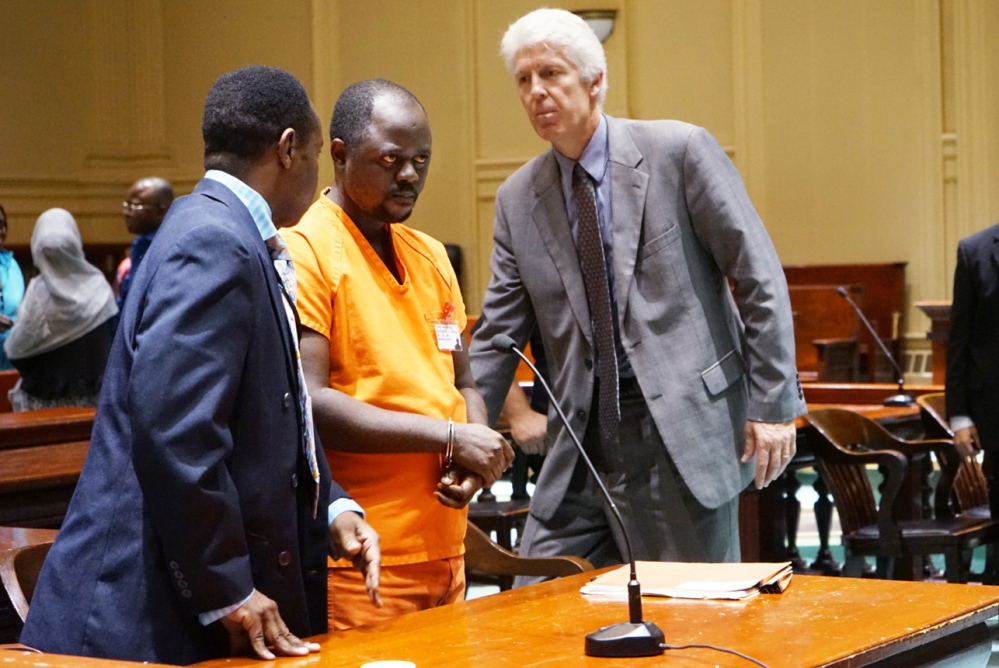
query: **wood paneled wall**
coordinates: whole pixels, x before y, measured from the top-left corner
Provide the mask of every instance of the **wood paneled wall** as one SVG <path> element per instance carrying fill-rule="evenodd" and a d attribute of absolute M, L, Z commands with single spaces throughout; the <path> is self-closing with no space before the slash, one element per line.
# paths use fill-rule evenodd
<path fill-rule="evenodd" d="M 909 301 L 948 298 L 957 240 L 999 219 L 999 42 L 989 38 L 999 27 L 999 4 L 988 0 L 840 0 L 836 2 L 765 0 L 562 0 L 567 9 L 601 7 L 618 9 L 616 29 L 606 44 L 609 63 L 607 112 L 639 118 L 679 118 L 711 129 L 737 164 L 785 264 L 907 261 Z M 342 86 L 367 77 L 387 77 L 409 87 L 427 107 L 435 137 L 431 178 L 410 224 L 466 249 L 465 298 L 470 312 L 478 310 L 489 275 L 493 196 L 502 179 L 545 147 L 530 129 L 497 51 L 504 28 L 523 13 L 548 3 L 537 0 L 284 0 L 9 0 L 0 4 L 0 198 L 11 214 L 11 242 L 27 242 L 35 216 L 49 206 L 64 206 L 77 214 L 86 241 L 127 241 L 118 208 L 126 186 L 137 177 L 157 172 L 173 180 L 184 193 L 201 175 L 200 113 L 204 96 L 215 76 L 235 67 L 259 62 L 287 68 L 305 83 L 325 120 Z M 926 318 L 911 309 L 905 321 L 914 336 L 926 331 Z M 333 173 L 326 159 L 319 182 L 329 184 Z"/>

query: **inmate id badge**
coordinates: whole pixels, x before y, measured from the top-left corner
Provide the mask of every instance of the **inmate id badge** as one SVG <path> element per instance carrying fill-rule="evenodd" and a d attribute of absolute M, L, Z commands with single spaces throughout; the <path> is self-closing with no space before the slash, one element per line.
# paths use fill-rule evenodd
<path fill-rule="evenodd" d="M 444 305 L 441 317 L 434 321 L 434 326 L 438 349 L 442 351 L 449 351 L 453 352 L 462 350 L 462 334 L 458 324 L 454 317 L 455 306 L 452 302 L 448 301 Z"/>

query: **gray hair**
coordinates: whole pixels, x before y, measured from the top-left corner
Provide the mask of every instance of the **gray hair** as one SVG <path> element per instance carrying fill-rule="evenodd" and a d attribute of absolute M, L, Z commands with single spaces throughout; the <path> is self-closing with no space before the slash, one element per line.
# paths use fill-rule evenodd
<path fill-rule="evenodd" d="M 589 85 L 603 72 L 603 77 L 598 94 L 598 103 L 602 105 L 606 96 L 607 85 L 606 58 L 602 45 L 591 28 L 580 17 L 565 10 L 544 8 L 530 12 L 510 25 L 501 41 L 500 53 L 510 74 L 514 75 L 516 54 L 522 49 L 535 45 L 542 44 L 557 51 L 578 70 L 583 81 Z"/>

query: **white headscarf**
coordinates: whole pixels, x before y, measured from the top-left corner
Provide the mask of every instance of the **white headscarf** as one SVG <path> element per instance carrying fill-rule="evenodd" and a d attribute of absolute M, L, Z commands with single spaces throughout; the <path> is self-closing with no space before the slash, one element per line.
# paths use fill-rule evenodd
<path fill-rule="evenodd" d="M 118 311 L 112 291 L 104 275 L 85 260 L 79 231 L 73 216 L 64 209 L 54 208 L 46 211 L 37 219 L 31 241 L 32 260 L 41 274 L 30 281 L 18 310 L 18 317 L 3 346 L 8 357 L 15 360 L 34 356 L 56 349 L 81 337 L 93 330 L 115 315 Z"/>

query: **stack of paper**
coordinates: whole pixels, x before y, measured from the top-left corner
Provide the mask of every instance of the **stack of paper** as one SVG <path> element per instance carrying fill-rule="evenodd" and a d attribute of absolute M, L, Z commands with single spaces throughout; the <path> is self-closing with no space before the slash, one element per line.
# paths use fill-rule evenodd
<path fill-rule="evenodd" d="M 782 593 L 790 583 L 792 575 L 791 563 L 694 563 L 637 561 L 637 573 L 642 595 L 681 598 L 735 600 L 747 600 L 761 593 Z M 629 565 L 624 566 L 596 577 L 580 589 L 583 594 L 603 596 L 626 597 L 630 573 Z"/>

